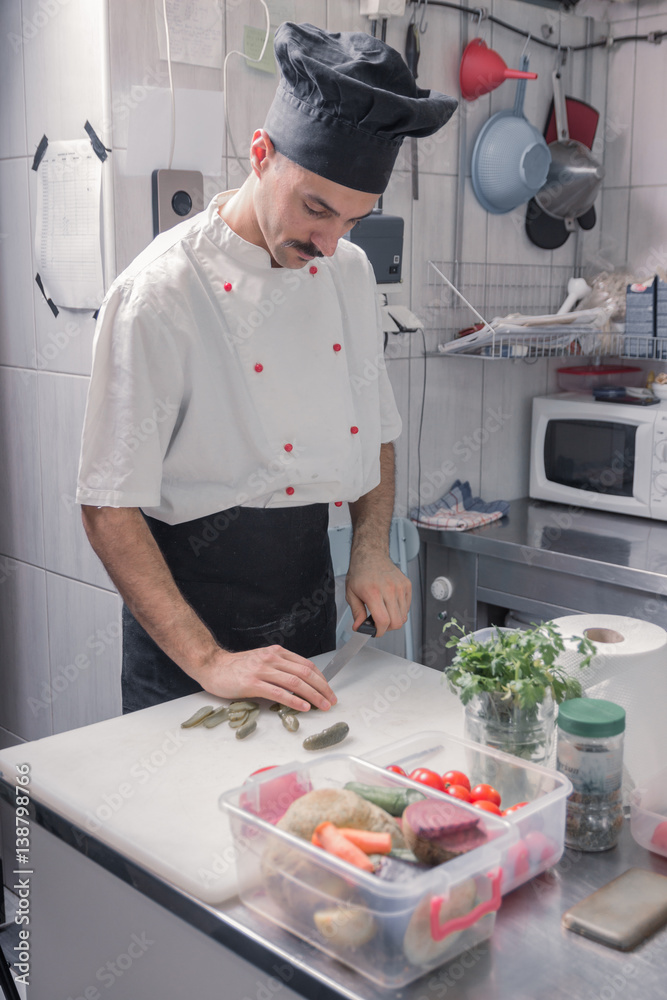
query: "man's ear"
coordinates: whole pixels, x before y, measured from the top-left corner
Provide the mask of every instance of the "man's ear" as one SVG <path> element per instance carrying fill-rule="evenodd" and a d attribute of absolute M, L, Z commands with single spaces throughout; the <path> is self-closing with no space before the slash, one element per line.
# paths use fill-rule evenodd
<path fill-rule="evenodd" d="M 250 153 L 250 159 L 252 168 L 255 174 L 260 177 L 263 170 L 275 154 L 275 148 L 269 137 L 267 132 L 263 129 L 259 129 L 254 132 L 251 142 Z"/>

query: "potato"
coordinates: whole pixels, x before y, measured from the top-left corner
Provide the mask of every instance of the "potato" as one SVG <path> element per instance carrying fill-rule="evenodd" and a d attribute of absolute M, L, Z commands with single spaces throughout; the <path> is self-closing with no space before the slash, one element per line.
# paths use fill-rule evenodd
<path fill-rule="evenodd" d="M 275 826 L 309 842 L 315 829 L 322 822 L 329 821 L 339 827 L 346 827 L 377 832 L 390 832 L 392 840 L 392 847 L 397 848 L 405 847 L 405 840 L 397 821 L 382 809 L 353 792 L 345 789 L 324 789 L 310 791 L 292 803 Z"/>

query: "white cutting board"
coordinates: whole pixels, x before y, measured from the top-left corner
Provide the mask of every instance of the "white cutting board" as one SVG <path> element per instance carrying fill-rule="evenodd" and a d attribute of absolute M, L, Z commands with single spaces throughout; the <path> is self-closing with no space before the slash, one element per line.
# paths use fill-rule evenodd
<path fill-rule="evenodd" d="M 227 818 L 218 805 L 219 794 L 241 785 L 251 772 L 261 767 L 313 759 L 315 754 L 302 749 L 302 739 L 341 720 L 350 724 L 350 736 L 331 750 L 359 756 L 427 729 L 461 734 L 463 715 L 458 699 L 448 691 L 442 673 L 366 646 L 332 682 L 339 702 L 331 711 L 301 714 L 298 733 L 289 733 L 264 701 L 256 732 L 241 742 L 226 723 L 214 728 L 181 729 L 181 723 L 203 705 L 225 703 L 203 692 L 144 710 L 0 751 L 0 774 L 13 784 L 16 762 L 30 763 L 32 796 L 111 847 L 204 902 L 217 905 L 236 894 L 235 856 Z M 327 662 L 331 653 L 313 658 L 319 666 Z"/>

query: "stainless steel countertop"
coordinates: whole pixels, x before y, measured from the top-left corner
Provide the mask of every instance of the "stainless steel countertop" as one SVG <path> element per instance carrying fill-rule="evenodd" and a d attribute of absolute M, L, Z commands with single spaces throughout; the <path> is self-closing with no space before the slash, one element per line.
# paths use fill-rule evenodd
<path fill-rule="evenodd" d="M 385 990 L 278 927 L 252 913 L 236 899 L 219 908 L 205 904 L 150 872 L 33 799 L 30 808 L 31 820 L 201 932 L 273 976 L 277 959 L 291 963 L 290 989 L 311 1000 L 451 1000 L 667 1000 L 667 926 L 629 953 L 618 952 L 560 928 L 560 918 L 566 909 L 632 866 L 642 867 L 667 876 L 667 859 L 646 851 L 634 842 L 626 820 L 617 849 L 593 855 L 567 850 L 557 865 L 503 898 L 492 938 L 399 990 Z M 11 803 L 15 789 L 0 777 L 0 797 Z"/>
<path fill-rule="evenodd" d="M 617 951 L 560 928 L 561 916 L 569 907 L 632 866 L 641 867 L 667 876 L 667 860 L 640 847 L 631 836 L 630 825 L 626 820 L 618 848 L 595 854 L 566 850 L 559 864 L 503 898 L 492 938 L 398 991 L 381 989 L 282 930 L 270 926 L 239 903 L 227 905 L 221 915 L 291 955 L 291 961 L 306 969 L 346 1000 L 387 1000 L 390 996 L 407 1000 L 542 1000 L 662 1000 L 667 997 L 667 926 L 631 952 Z"/>
<path fill-rule="evenodd" d="M 511 501 L 509 515 L 488 525 L 465 532 L 441 531 L 425 528 L 418 529 L 423 542 L 560 571 L 659 595 L 667 595 L 667 523 L 653 520 L 522 498 Z"/>

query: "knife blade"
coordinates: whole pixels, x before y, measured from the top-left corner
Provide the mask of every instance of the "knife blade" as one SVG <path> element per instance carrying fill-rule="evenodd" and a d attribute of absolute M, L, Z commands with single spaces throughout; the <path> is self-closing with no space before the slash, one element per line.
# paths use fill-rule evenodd
<path fill-rule="evenodd" d="M 376 636 L 376 627 L 370 614 L 347 642 L 338 650 L 322 670 L 324 678 L 329 681 L 357 654 L 370 638 Z"/>

